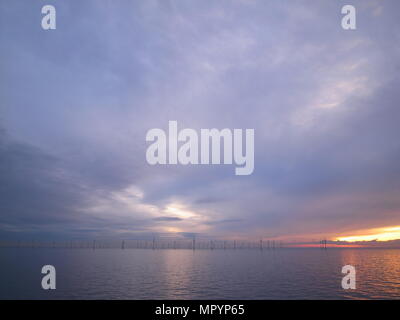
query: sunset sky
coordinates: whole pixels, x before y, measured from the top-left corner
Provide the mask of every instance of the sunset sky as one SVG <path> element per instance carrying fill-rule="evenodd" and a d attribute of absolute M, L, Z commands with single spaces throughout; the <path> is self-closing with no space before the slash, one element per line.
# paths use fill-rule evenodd
<path fill-rule="evenodd" d="M 225 0 L 221 1 L 125 0 L 102 1 L 88 0 L 0 1 L 0 239 L 138 238 L 171 233 L 186 237 L 264 238 L 300 241 L 324 238 L 347 241 L 400 239 L 400 4 L 398 0 L 304 1 Z M 146 162 L 146 132 L 153 128 L 168 129 L 168 120 L 177 120 L 179 128 L 255 129 L 255 169 L 251 176 L 234 176 L 234 165 L 152 166 Z M 341 7 L 350 2 L 357 8 L 357 30 L 347 31 L 341 28 Z M 41 29 L 41 7 L 46 4 L 55 5 L 57 12 L 57 30 Z"/>

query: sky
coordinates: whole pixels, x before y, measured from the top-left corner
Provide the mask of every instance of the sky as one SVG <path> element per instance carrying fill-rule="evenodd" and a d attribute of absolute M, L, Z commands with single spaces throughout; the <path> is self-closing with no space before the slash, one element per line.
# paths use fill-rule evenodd
<path fill-rule="evenodd" d="M 227 0 L 218 1 L 42 0 L 0 0 L 0 239 L 49 239 L 138 238 L 167 235 L 224 238 L 262 238 L 300 241 L 325 238 L 340 239 L 363 235 L 376 235 L 379 229 L 396 234 L 382 240 L 400 238 L 400 184 L 399 96 L 400 74 L 400 4 L 397 0 L 299 1 Z M 153 128 L 167 129 L 169 120 L 177 120 L 179 128 L 255 129 L 255 167 L 252 175 L 236 176 L 232 165 L 177 165 L 151 166 L 146 161 L 146 133 Z M 341 7 L 350 1 L 357 9 L 357 30 L 342 30 Z M 57 9 L 57 30 L 41 29 L 41 7 L 49 3 Z"/>

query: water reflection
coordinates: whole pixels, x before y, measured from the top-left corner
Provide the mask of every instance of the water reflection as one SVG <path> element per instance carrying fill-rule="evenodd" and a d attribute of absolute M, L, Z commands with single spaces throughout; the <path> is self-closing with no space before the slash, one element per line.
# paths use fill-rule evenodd
<path fill-rule="evenodd" d="M 0 249 L 1 268 L 0 283 L 0 298 L 49 299 L 236 299 L 380 299 L 385 298 L 396 299 L 400 298 L 400 250 L 366 249 L 284 249 L 271 250 L 156 250 L 135 249 L 129 250 L 104 249 L 100 250 L 40 249 Z M 50 292 L 43 291 L 40 286 L 41 275 L 40 271 L 43 264 L 53 264 L 57 269 L 57 290 Z M 357 289 L 344 291 L 341 286 L 342 277 L 341 268 L 348 264 L 355 266 L 357 271 Z"/>
<path fill-rule="evenodd" d="M 351 298 L 363 298 L 384 299 L 389 297 L 396 298 L 400 298 L 400 259 L 399 250 L 387 249 L 377 249 L 373 250 L 367 249 L 359 249 L 357 250 L 342 250 L 341 252 L 342 264 L 350 264 L 356 267 L 357 273 L 357 290 L 352 294 L 347 294 L 346 297 Z"/>

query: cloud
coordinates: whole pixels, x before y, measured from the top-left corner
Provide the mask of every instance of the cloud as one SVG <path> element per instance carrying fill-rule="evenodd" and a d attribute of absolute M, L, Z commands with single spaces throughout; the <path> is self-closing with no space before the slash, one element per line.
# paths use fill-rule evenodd
<path fill-rule="evenodd" d="M 305 0 L 292 3 L 256 1 L 201 2 L 189 5 L 178 1 L 156 1 L 134 2 L 119 0 L 110 5 L 98 6 L 93 0 L 71 1 L 57 3 L 57 31 L 47 33 L 40 29 L 40 4 L 15 2 L 2 6 L 0 12 L 2 49 L 0 81 L 1 124 L 0 177 L 2 181 L 0 227 L 1 233 L 8 236 L 77 237 L 138 237 L 169 232 L 219 237 L 241 236 L 290 237 L 316 237 L 376 227 L 399 225 L 399 180 L 398 99 L 400 57 L 397 11 L 400 5 L 395 1 L 386 1 L 384 7 L 377 1 L 354 1 L 358 14 L 357 32 L 347 32 L 340 28 L 340 2 L 322 2 L 311 5 Z M 167 129 L 168 120 L 176 120 L 181 128 L 255 128 L 255 172 L 249 177 L 232 177 L 232 166 L 150 166 L 145 162 L 146 132 L 153 128 Z"/>
<path fill-rule="evenodd" d="M 181 221 L 184 219 L 177 217 L 170 217 L 164 216 L 166 217 L 158 217 L 153 219 L 156 221 L 163 221 L 167 222 L 176 221 Z"/>
<path fill-rule="evenodd" d="M 39 149 L 24 143 L 20 143 L 10 140 L 3 131 L 0 136 L 0 148 L 1 152 L 0 163 L 0 175 L 2 179 L 2 185 L 0 189 L 1 197 L 1 223 L 6 229 L 23 231 L 32 228 L 39 228 L 43 225 L 66 224 L 80 221 L 76 216 L 77 210 L 86 203 L 85 195 L 89 192 L 63 168 L 61 160 L 43 152 Z"/>

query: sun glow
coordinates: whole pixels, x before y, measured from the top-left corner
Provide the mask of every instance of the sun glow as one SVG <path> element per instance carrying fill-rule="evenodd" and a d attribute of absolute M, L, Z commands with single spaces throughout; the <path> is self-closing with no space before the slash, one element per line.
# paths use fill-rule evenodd
<path fill-rule="evenodd" d="M 400 226 L 397 226 L 393 227 L 389 227 L 376 229 L 372 229 L 368 231 L 367 231 L 363 234 L 351 236 L 349 236 L 339 237 L 334 240 L 341 241 L 353 242 L 362 241 L 386 241 L 400 239 Z"/>
<path fill-rule="evenodd" d="M 174 204 L 167 206 L 164 212 L 168 214 L 182 219 L 186 219 L 196 217 L 197 215 L 196 213 L 186 209 L 186 208 L 179 204 Z"/>

